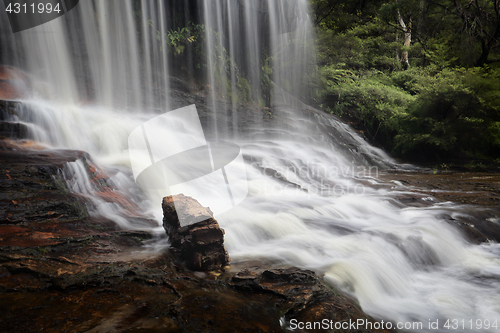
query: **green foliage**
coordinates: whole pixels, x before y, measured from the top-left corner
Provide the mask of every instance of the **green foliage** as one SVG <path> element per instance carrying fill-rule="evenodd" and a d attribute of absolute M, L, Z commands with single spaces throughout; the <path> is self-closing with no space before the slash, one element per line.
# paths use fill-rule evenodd
<path fill-rule="evenodd" d="M 313 9 L 333 9 L 332 13 L 313 13 L 320 21 L 317 25 L 318 58 L 319 62 L 320 86 L 317 98 L 322 109 L 352 121 L 366 134 L 367 138 L 391 151 L 394 155 L 415 161 L 432 160 L 440 163 L 448 158 L 500 160 L 500 68 L 494 61 L 499 57 L 500 35 L 496 36 L 492 33 L 494 26 L 500 27 L 492 2 L 479 2 L 439 0 L 431 2 L 426 0 L 396 1 L 366 1 L 364 8 L 354 11 L 346 0 L 312 0 Z M 405 71 L 400 62 L 403 51 L 408 51 L 410 67 Z M 409 47 L 403 47 L 404 34 L 407 30 L 411 32 L 411 43 Z M 478 63 L 482 67 L 472 67 Z M 402 19 L 408 30 L 401 23 Z"/>
<path fill-rule="evenodd" d="M 206 59 L 202 62 L 207 65 L 209 61 L 207 57 L 211 57 L 212 67 L 212 73 L 214 80 L 214 88 L 215 90 L 221 98 L 226 98 L 234 103 L 247 103 L 251 101 L 251 87 L 247 79 L 243 76 L 234 60 L 230 56 L 223 43 L 225 37 L 218 31 L 210 30 L 209 32 L 214 43 L 210 50 L 206 50 Z"/>
<path fill-rule="evenodd" d="M 356 26 L 344 33 L 338 34 L 331 30 L 322 30 L 318 31 L 318 35 L 319 51 L 318 60 L 321 65 L 329 63 L 337 66 L 357 70 L 364 70 L 374 68 L 381 70 L 393 70 L 399 68 L 399 64 L 394 56 L 396 51 L 401 48 L 401 44 L 396 42 L 396 35 L 381 21 L 376 20 L 363 25 Z"/>
<path fill-rule="evenodd" d="M 445 70 L 415 68 L 386 74 L 374 71 L 361 77 L 348 70 L 338 69 L 324 66 L 321 72 L 324 79 L 323 97 L 327 110 L 355 121 L 363 126 L 368 137 L 382 144 L 396 155 L 415 160 L 436 160 L 453 157 L 476 158 L 497 158 L 500 149 L 500 71 L 481 68 Z"/>
<path fill-rule="evenodd" d="M 173 48 L 174 52 L 178 54 L 182 53 L 185 47 L 183 44 L 186 42 L 191 42 L 194 38 L 194 36 L 188 36 L 190 35 L 188 30 L 185 26 L 181 29 L 179 27 L 177 31 L 172 30 L 168 32 L 169 44 Z"/>
<path fill-rule="evenodd" d="M 398 119 L 406 117 L 408 108 L 416 98 L 395 85 L 388 85 L 383 83 L 383 77 L 379 71 L 374 71 L 366 77 L 362 78 L 347 70 L 336 70 L 328 68 L 322 71 L 324 76 L 327 71 L 329 75 L 326 83 L 327 87 L 324 91 L 325 95 L 322 96 L 328 105 L 335 105 L 331 111 L 340 116 L 344 116 L 361 124 L 370 138 L 386 144 L 390 143 L 393 135 L 397 133 Z"/>
<path fill-rule="evenodd" d="M 261 106 L 269 107 L 271 103 L 272 85 L 271 81 L 270 76 L 273 72 L 272 63 L 272 57 L 266 56 L 262 63 L 260 77 L 261 92 L 261 96 L 262 100 L 260 102 Z"/>
<path fill-rule="evenodd" d="M 168 37 L 168 44 L 172 50 L 176 54 L 182 54 L 187 44 L 194 43 L 203 38 L 204 29 L 204 25 L 196 25 L 193 23 L 191 21 L 187 27 L 180 27 L 175 30 L 170 30 L 167 35 Z M 159 39 L 160 35 L 158 31 L 157 38 Z"/>
<path fill-rule="evenodd" d="M 185 53 L 188 48 L 192 51 L 194 65 L 195 69 L 201 73 L 200 77 L 205 77 L 209 68 L 208 63 L 211 63 L 212 74 L 214 87 L 212 87 L 221 98 L 227 98 L 231 100 L 235 103 L 246 103 L 250 101 L 251 89 L 250 85 L 246 79 L 242 76 L 236 64 L 230 56 L 223 44 L 224 37 L 220 32 L 212 30 L 206 31 L 206 27 L 202 24 L 196 24 L 190 21 L 187 26 L 169 30 L 166 34 L 156 30 L 157 39 L 163 44 L 167 46 L 167 51 L 173 54 L 181 64 L 184 60 L 181 56 Z M 214 43 L 211 48 L 207 50 L 206 43 L 207 34 Z M 154 23 L 151 19 L 147 22 L 150 28 L 154 28 Z M 231 79 L 233 75 L 237 82 L 231 86 Z"/>
<path fill-rule="evenodd" d="M 361 1 L 343 0 L 311 0 L 311 5 L 314 12 L 312 18 L 315 25 L 323 29 L 332 30 L 338 32 L 344 32 L 353 26 L 361 23 L 375 16 L 383 0 L 365 0 Z"/>
<path fill-rule="evenodd" d="M 238 101 L 243 103 L 247 103 L 250 101 L 251 95 L 251 88 L 249 83 L 247 79 L 241 77 L 237 83 L 236 86 L 239 93 L 237 96 L 238 96 Z"/>
<path fill-rule="evenodd" d="M 490 72 L 477 68 L 471 69 L 445 69 L 433 75 L 425 71 L 415 71 L 415 78 L 411 84 L 406 84 L 409 90 L 417 93 L 415 102 L 408 108 L 408 116 L 401 120 L 401 129 L 394 139 L 394 150 L 401 155 L 407 155 L 417 152 L 424 154 L 432 152 L 441 156 L 455 156 L 471 158 L 478 158 L 493 157 L 498 153 L 500 133 L 498 129 L 500 93 L 499 71 Z"/>

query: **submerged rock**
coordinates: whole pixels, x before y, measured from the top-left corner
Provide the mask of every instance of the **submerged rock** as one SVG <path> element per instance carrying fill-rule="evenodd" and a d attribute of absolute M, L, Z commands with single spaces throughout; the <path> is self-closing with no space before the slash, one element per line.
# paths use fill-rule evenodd
<path fill-rule="evenodd" d="M 220 227 L 218 223 L 213 217 L 213 213 L 208 207 L 204 207 L 197 201 L 191 197 L 180 194 L 178 195 L 168 196 L 163 199 L 162 205 L 164 217 L 163 220 L 163 226 L 170 238 L 174 254 L 185 263 L 188 268 L 192 270 L 203 271 L 209 271 L 221 269 L 229 263 L 229 257 L 227 252 L 224 247 L 224 231 Z M 182 214 L 189 221 L 197 221 L 201 220 L 201 222 L 181 226 L 178 214 Z"/>

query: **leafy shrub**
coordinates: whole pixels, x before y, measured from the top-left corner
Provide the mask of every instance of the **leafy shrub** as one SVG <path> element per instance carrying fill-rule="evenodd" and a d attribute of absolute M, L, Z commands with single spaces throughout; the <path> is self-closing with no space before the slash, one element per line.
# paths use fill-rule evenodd
<path fill-rule="evenodd" d="M 487 69 L 449 69 L 439 70 L 434 67 L 427 69 L 417 68 L 385 75 L 375 70 L 361 77 L 348 70 L 338 69 L 332 66 L 321 69 L 324 87 L 322 96 L 329 111 L 345 116 L 363 125 L 368 138 L 381 144 L 397 156 L 404 157 L 411 160 L 440 160 L 454 157 L 467 158 L 497 158 L 500 151 L 500 72 Z"/>

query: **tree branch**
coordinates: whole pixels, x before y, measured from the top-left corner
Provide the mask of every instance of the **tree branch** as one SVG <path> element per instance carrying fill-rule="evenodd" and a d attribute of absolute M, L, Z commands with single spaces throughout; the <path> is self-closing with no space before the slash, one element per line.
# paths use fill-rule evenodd
<path fill-rule="evenodd" d="M 326 18 L 332 13 L 336 6 L 335 4 L 333 5 L 332 5 L 327 13 L 320 18 L 322 19 L 317 19 L 320 17 L 317 15 L 316 23 L 315 21 L 315 26 L 317 26 Z"/>

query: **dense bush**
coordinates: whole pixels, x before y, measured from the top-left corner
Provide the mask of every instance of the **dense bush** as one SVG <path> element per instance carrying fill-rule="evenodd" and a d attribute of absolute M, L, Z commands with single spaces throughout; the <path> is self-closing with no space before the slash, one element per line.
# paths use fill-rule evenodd
<path fill-rule="evenodd" d="M 375 68 L 381 70 L 393 70 L 400 67 L 399 63 L 394 57 L 395 51 L 401 47 L 396 41 L 395 34 L 388 29 L 382 22 L 376 20 L 360 26 L 356 26 L 344 33 L 338 34 L 331 30 L 318 30 L 318 37 L 319 47 L 318 58 L 320 65 L 329 64 L 334 64 L 338 67 L 348 68 L 352 70 L 363 70 Z"/>
<path fill-rule="evenodd" d="M 500 151 L 500 70 L 478 69 L 445 69 L 441 70 L 416 68 L 384 75 L 378 71 L 372 71 L 361 76 L 347 70 L 323 67 L 321 72 L 324 82 L 323 96 L 324 103 L 322 107 L 331 112 L 355 121 L 362 125 L 368 138 L 384 146 L 394 154 L 412 160 L 438 161 L 453 157 L 468 158 L 497 158 Z"/>
<path fill-rule="evenodd" d="M 471 4 L 467 7 L 460 6 L 461 0 L 454 2 L 444 0 L 435 2 L 421 1 L 394 2 L 380 0 L 366 1 L 359 5 L 342 0 L 312 0 L 313 8 L 317 10 L 334 9 L 330 15 L 314 14 L 318 19 L 317 32 L 319 70 L 321 81 L 317 94 L 318 103 L 323 110 L 334 113 L 355 123 L 357 128 L 363 131 L 369 140 L 391 152 L 394 156 L 416 161 L 442 162 L 449 159 L 460 159 L 465 163 L 472 159 L 500 161 L 500 46 L 500 39 L 484 39 L 497 24 L 500 30 L 500 22 L 485 14 L 493 11 L 494 7 L 480 7 L 481 11 L 472 11 L 482 3 Z M 403 45 L 407 31 L 411 33 L 411 44 Z M 472 18 L 483 26 L 471 26 L 467 20 Z M 408 59 L 409 67 L 402 61 L 403 57 Z M 491 44 L 483 45 L 483 40 Z"/>

